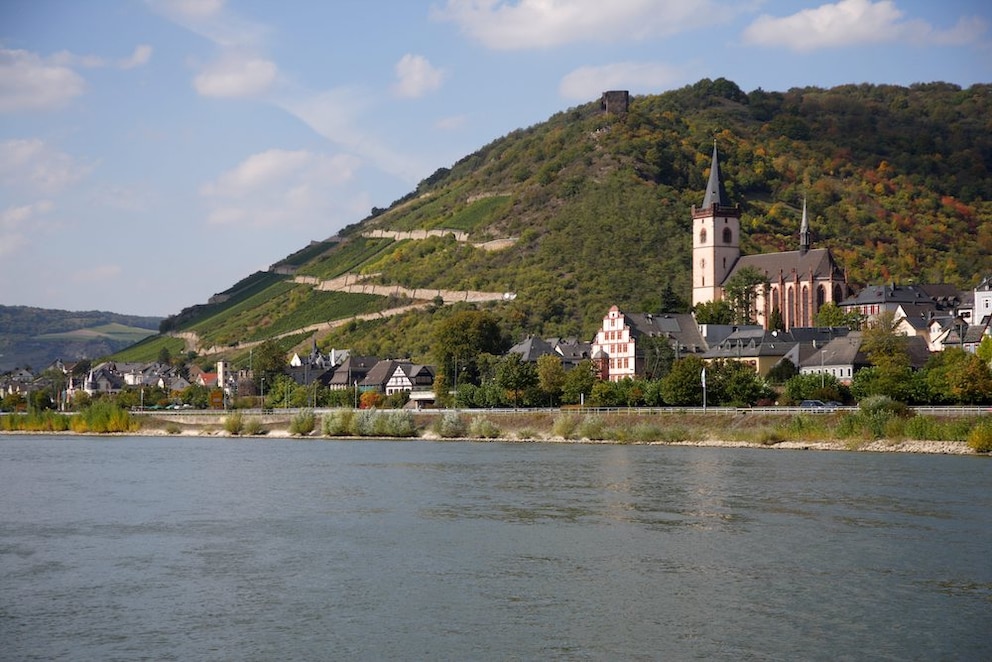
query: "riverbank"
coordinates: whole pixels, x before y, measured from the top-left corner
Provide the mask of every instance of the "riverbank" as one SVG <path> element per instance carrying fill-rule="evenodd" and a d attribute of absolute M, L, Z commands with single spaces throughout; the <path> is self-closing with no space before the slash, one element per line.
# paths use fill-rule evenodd
<path fill-rule="evenodd" d="M 337 427 L 332 433 L 328 420 L 339 416 L 358 417 L 358 411 L 312 413 L 311 426 L 300 433 L 300 412 L 202 412 L 175 414 L 145 414 L 133 417 L 132 428 L 119 433 L 140 436 L 178 436 L 303 439 L 357 439 L 375 437 L 417 438 L 442 441 L 495 441 L 519 443 L 563 443 L 655 445 L 804 450 L 917 453 L 922 454 L 979 454 L 967 442 L 968 434 L 981 420 L 974 417 L 918 417 L 862 420 L 850 413 L 784 415 L 660 413 L 644 413 L 634 410 L 609 414 L 568 412 L 522 411 L 495 415 L 490 412 L 454 411 L 404 412 L 385 410 L 367 415 L 405 419 L 406 425 L 400 434 L 373 430 L 350 433 Z M 81 434 L 68 431 L 51 431 L 58 434 Z M 912 435 L 930 435 L 925 440 Z"/>

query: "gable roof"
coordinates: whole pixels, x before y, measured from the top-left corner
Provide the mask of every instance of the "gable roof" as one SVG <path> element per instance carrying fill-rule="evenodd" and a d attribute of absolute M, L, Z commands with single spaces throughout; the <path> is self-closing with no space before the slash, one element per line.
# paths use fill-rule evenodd
<path fill-rule="evenodd" d="M 362 381 L 366 376 L 369 371 L 379 360 L 377 357 L 370 357 L 353 355 L 349 355 L 338 367 L 334 369 L 333 375 L 327 383 L 328 385 L 342 387 L 340 386 L 351 387 L 357 381 Z"/>
<path fill-rule="evenodd" d="M 795 276 L 802 278 L 811 274 L 816 279 L 832 278 L 842 280 L 843 275 L 828 249 L 821 248 L 804 251 L 797 250 L 741 256 L 734 265 L 724 281 L 723 285 L 744 267 L 752 267 L 773 281 L 780 277 L 786 279 Z"/>
<path fill-rule="evenodd" d="M 660 314 L 642 313 L 624 313 L 624 319 L 630 330 L 630 335 L 636 342 L 637 338 L 642 336 L 666 338 L 671 341 L 678 341 L 680 352 L 703 352 L 707 350 L 707 345 L 701 334 L 693 316 L 687 313 L 664 313 Z M 635 345 L 635 351 L 641 352 Z"/>
<path fill-rule="evenodd" d="M 801 362 L 800 367 L 810 368 L 824 366 L 868 366 L 869 362 L 865 354 L 861 351 L 862 337 L 861 332 L 853 332 L 844 337 L 835 338 L 807 357 Z"/>
<path fill-rule="evenodd" d="M 552 354 L 557 355 L 553 347 L 547 342 L 540 338 L 529 336 L 525 340 L 510 348 L 507 353 L 514 353 L 520 355 L 525 362 L 536 362 L 540 356 Z"/>

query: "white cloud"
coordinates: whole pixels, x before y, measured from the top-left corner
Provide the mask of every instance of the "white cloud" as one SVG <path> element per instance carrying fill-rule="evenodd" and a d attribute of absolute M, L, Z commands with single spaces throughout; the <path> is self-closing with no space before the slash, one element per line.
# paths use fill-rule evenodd
<path fill-rule="evenodd" d="M 355 169 L 361 164 L 357 158 L 347 155 L 330 156 L 303 150 L 273 149 L 250 156 L 238 165 L 202 187 L 201 194 L 211 207 L 208 219 L 211 224 L 257 227 L 325 225 L 341 205 L 342 187 L 352 179 Z"/>
<path fill-rule="evenodd" d="M 207 39 L 215 44 L 227 48 L 246 48 L 259 46 L 269 32 L 267 27 L 259 23 L 245 19 L 233 12 L 226 9 L 224 0 L 147 0 L 152 10 L 186 29 Z"/>
<path fill-rule="evenodd" d="M 903 20 L 904 14 L 892 0 L 840 0 L 839 2 L 803 10 L 789 16 L 778 18 L 766 14 L 757 18 L 743 33 L 744 43 L 773 47 L 783 47 L 796 52 L 810 52 L 815 50 L 844 47 L 852 45 L 904 41 L 914 43 L 957 44 L 974 42 L 986 29 L 986 23 L 978 18 L 961 19 L 953 29 L 944 31 L 938 30 L 922 20 Z"/>
<path fill-rule="evenodd" d="M 582 67 L 571 72 L 564 77 L 559 86 L 559 93 L 563 98 L 577 100 L 589 100 L 597 98 L 605 89 L 642 89 L 648 91 L 656 91 L 668 88 L 685 79 L 685 74 L 681 70 L 662 63 L 644 62 L 623 62 L 599 66 Z"/>
<path fill-rule="evenodd" d="M 83 78 L 70 68 L 50 59 L 46 60 L 36 54 L 21 50 L 0 49 L 0 112 L 14 112 L 36 110 L 50 110 L 64 106 L 71 99 L 83 93 L 85 86 Z"/>
<path fill-rule="evenodd" d="M 261 94 L 268 90 L 276 79 L 278 74 L 278 68 L 270 61 L 252 56 L 240 56 L 230 53 L 208 66 L 195 77 L 193 84 L 199 94 L 212 97 L 249 97 Z"/>
<path fill-rule="evenodd" d="M 454 22 L 468 35 L 492 49 L 505 50 L 548 48 L 576 42 L 610 42 L 676 34 L 725 20 L 738 9 L 709 0 L 613 0 L 607 3 L 600 0 L 520 0 L 513 2 L 506 0 L 448 0 L 444 8 L 431 10 L 434 19 Z"/>
<path fill-rule="evenodd" d="M 397 81 L 393 88 L 395 94 L 402 98 L 418 98 L 429 92 L 439 89 L 444 78 L 444 74 L 441 70 L 436 68 L 423 56 L 411 54 L 405 54 L 395 65 Z"/>
<path fill-rule="evenodd" d="M 144 65 L 149 61 L 152 53 L 151 45 L 138 45 L 130 56 L 114 61 L 93 55 L 79 55 L 64 50 L 45 58 L 25 50 L 12 50 L 0 48 L 0 112 L 14 112 L 36 110 L 52 110 L 64 106 L 68 101 L 84 92 L 86 85 L 84 79 L 73 68 L 101 68 L 111 66 L 123 69 L 129 69 Z"/>
<path fill-rule="evenodd" d="M 160 0 L 151 4 L 159 7 L 164 11 L 189 20 L 201 20 L 215 16 L 220 13 L 225 4 L 225 0 Z"/>
<path fill-rule="evenodd" d="M 447 131 L 460 129 L 467 124 L 468 118 L 464 115 L 456 115 L 442 118 L 435 123 L 435 127 L 441 130 Z"/>
<path fill-rule="evenodd" d="M 54 209 L 54 204 L 47 199 L 21 206 L 13 207 L 0 211 L 0 256 L 11 255 L 24 247 L 28 244 L 28 230 L 36 231 L 39 220 Z"/>
<path fill-rule="evenodd" d="M 117 62 L 117 66 L 122 69 L 130 69 L 142 66 L 150 60 L 153 50 L 151 46 L 142 44 L 136 47 L 131 56 L 122 59 Z"/>
<path fill-rule="evenodd" d="M 374 136 L 362 131 L 357 125 L 357 120 L 372 101 L 367 93 L 357 88 L 341 87 L 318 93 L 306 93 L 292 99 L 279 100 L 275 104 L 299 119 L 324 138 L 353 152 L 365 160 L 370 161 L 385 172 L 415 182 L 426 169 L 424 165 L 389 148 Z"/>
<path fill-rule="evenodd" d="M 58 192 L 82 179 L 90 172 L 91 166 L 79 163 L 70 156 L 37 139 L 14 139 L 0 142 L 0 187 L 21 192 L 50 194 Z"/>

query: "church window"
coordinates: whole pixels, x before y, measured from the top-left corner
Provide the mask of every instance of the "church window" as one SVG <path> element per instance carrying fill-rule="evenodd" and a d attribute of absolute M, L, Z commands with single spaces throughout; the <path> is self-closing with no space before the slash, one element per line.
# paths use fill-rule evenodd
<path fill-rule="evenodd" d="M 723 243 L 728 244 L 732 244 L 732 230 L 728 227 L 723 228 Z"/>
<path fill-rule="evenodd" d="M 818 309 L 825 303 L 826 293 L 825 289 L 823 285 L 819 285 L 817 288 L 816 304 Z"/>
<path fill-rule="evenodd" d="M 705 227 L 700 230 L 699 236 L 699 240 L 700 244 L 706 244 L 707 234 Z"/>

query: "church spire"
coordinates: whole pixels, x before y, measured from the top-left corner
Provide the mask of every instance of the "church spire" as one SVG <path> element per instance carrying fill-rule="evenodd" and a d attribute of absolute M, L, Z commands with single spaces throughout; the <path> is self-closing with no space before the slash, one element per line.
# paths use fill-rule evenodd
<path fill-rule="evenodd" d="M 703 203 L 703 209 L 709 209 L 712 205 L 723 206 L 727 206 L 728 204 L 726 191 L 723 185 L 719 166 L 716 140 L 714 139 L 712 159 L 708 182 Z"/>
<path fill-rule="evenodd" d="M 810 244 L 810 232 L 807 214 L 806 203 L 806 199 L 804 196 L 803 203 L 802 217 L 800 231 L 800 253 L 805 254 L 808 252 Z"/>

